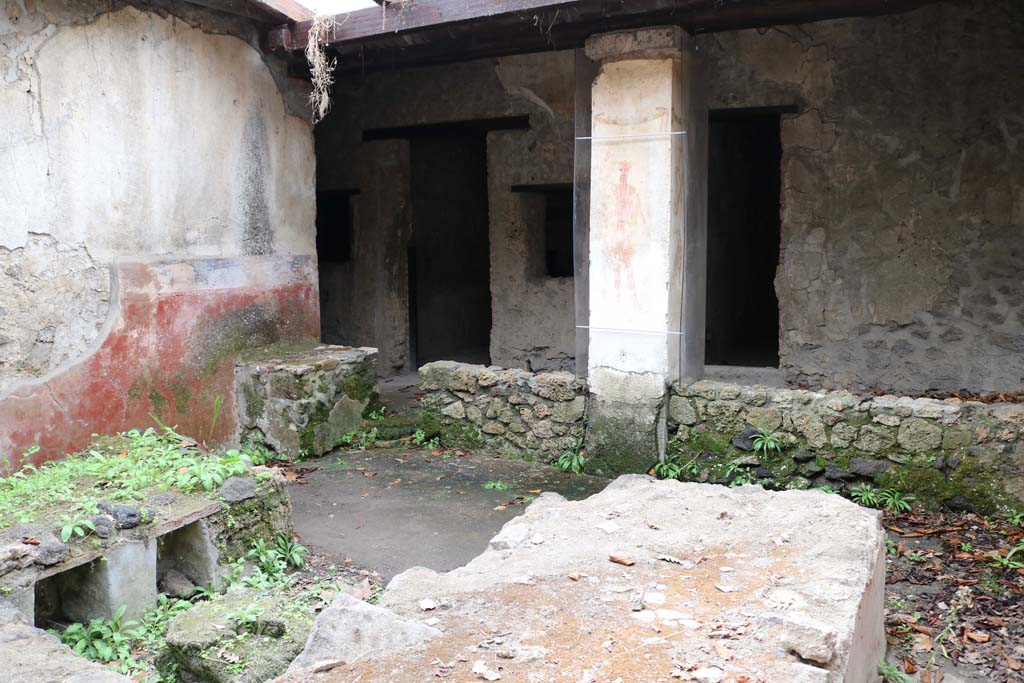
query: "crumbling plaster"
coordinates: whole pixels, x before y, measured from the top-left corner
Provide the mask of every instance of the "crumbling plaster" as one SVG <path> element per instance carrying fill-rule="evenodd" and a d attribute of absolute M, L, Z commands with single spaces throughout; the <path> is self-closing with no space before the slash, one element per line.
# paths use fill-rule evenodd
<path fill-rule="evenodd" d="M 710 62 L 711 107 L 798 106 L 799 114 L 783 116 L 782 250 L 775 283 L 780 303 L 780 364 L 788 380 L 818 387 L 880 388 L 891 391 L 1019 389 L 1024 379 L 1024 198 L 1024 117 L 1020 116 L 1024 93 L 1024 8 L 1010 0 L 934 4 L 906 14 L 715 34 L 701 38 Z"/>
<path fill-rule="evenodd" d="M 305 86 L 284 76 L 285 65 L 264 58 L 256 47 L 257 31 L 254 24 L 182 3 L 159 0 L 137 6 L 93 0 L 5 0 L 0 22 L 0 198 L 0 392 L 13 383 L 56 371 L 98 344 L 100 331 L 113 315 L 110 305 L 118 263 L 315 253 L 313 184 L 314 164 L 310 124 L 301 118 L 300 101 Z"/>
<path fill-rule="evenodd" d="M 572 53 L 562 52 L 475 61 L 438 67 L 357 76 L 343 73 L 337 80 L 333 113 L 317 126 L 318 190 L 359 189 L 354 203 L 353 258 L 350 263 L 322 268 L 322 283 L 329 301 L 322 311 L 325 341 L 373 345 L 380 349 L 379 370 L 385 375 L 409 368 L 407 243 L 414 225 L 410 209 L 408 143 L 403 140 L 362 142 L 364 130 L 529 114 L 531 130 L 494 131 L 488 134 L 488 185 L 492 313 L 491 358 L 496 365 L 543 370 L 572 369 L 575 343 L 572 278 L 548 278 L 543 267 L 544 216 L 540 197 L 530 193 L 512 193 L 511 185 L 571 183 L 572 179 L 572 122 L 574 61 Z"/>

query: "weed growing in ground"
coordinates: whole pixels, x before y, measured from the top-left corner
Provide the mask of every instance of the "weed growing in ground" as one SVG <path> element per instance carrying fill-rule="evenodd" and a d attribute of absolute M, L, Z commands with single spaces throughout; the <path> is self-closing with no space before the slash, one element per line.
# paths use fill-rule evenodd
<path fill-rule="evenodd" d="M 254 461 L 247 450 L 230 450 L 220 454 L 209 453 L 203 446 L 169 428 L 160 433 L 151 428 L 144 430 L 133 430 L 101 440 L 86 452 L 36 467 L 30 464 L 10 476 L 0 478 L 0 525 L 29 522 L 44 514 L 55 516 L 66 510 L 66 517 L 60 521 L 62 536 L 69 531 L 67 539 L 85 537 L 90 529 L 84 520 L 101 500 L 126 501 L 142 500 L 154 490 L 165 490 L 175 487 L 185 492 L 214 490 L 230 476 L 244 473 Z"/>
<path fill-rule="evenodd" d="M 432 450 L 436 449 L 440 447 L 440 440 L 438 435 L 428 439 L 426 432 L 422 429 L 416 429 L 412 436 L 414 444 L 420 447 Z"/>
<path fill-rule="evenodd" d="M 988 555 L 990 561 L 990 565 L 994 568 L 1010 571 L 1024 569 L 1024 561 L 1014 559 L 1018 553 L 1022 553 L 1022 557 L 1024 557 L 1024 540 L 1015 545 L 1005 556 L 994 552 Z"/>
<path fill-rule="evenodd" d="M 883 660 L 878 663 L 878 674 L 881 676 L 884 683 L 905 683 L 908 679 L 898 667 Z"/>
<path fill-rule="evenodd" d="M 683 471 L 683 467 L 678 454 L 672 454 L 666 455 L 665 459 L 655 463 L 651 471 L 658 479 L 677 479 Z"/>
<path fill-rule="evenodd" d="M 143 630 L 138 622 L 133 620 L 123 621 L 126 606 L 121 606 L 112 619 L 94 619 L 86 624 L 73 623 L 61 633 L 51 632 L 72 648 L 76 653 L 94 661 L 111 664 L 115 664 L 115 668 L 122 673 L 129 674 L 138 669 L 140 665 L 131 657 L 132 642 L 143 636 Z"/>
<path fill-rule="evenodd" d="M 1020 527 L 1024 527 L 1024 511 L 1010 511 L 1002 514 L 1003 518 L 1011 525 Z"/>
<path fill-rule="evenodd" d="M 555 461 L 555 465 L 564 472 L 571 472 L 575 474 L 581 474 L 584 469 L 586 461 L 583 446 L 583 438 L 581 437 L 576 440 L 575 446 L 562 452 Z"/>
<path fill-rule="evenodd" d="M 898 513 L 905 513 L 912 511 L 912 503 L 916 498 L 913 494 L 902 494 L 898 489 L 892 488 L 886 488 L 878 493 L 878 497 L 879 501 L 888 511 Z"/>
<path fill-rule="evenodd" d="M 308 551 L 306 547 L 300 544 L 291 538 L 281 535 L 276 539 L 276 550 L 283 560 L 290 566 L 296 568 L 300 568 L 304 566 L 305 560 L 304 558 Z"/>
<path fill-rule="evenodd" d="M 879 506 L 880 501 L 878 489 L 869 483 L 863 482 L 850 487 L 850 496 L 853 501 L 861 505 L 874 508 Z"/>
<path fill-rule="evenodd" d="M 493 490 L 502 491 L 506 490 L 510 488 L 508 484 L 502 481 L 498 480 L 499 481 L 489 481 L 483 484 L 483 488 L 487 490 Z"/>

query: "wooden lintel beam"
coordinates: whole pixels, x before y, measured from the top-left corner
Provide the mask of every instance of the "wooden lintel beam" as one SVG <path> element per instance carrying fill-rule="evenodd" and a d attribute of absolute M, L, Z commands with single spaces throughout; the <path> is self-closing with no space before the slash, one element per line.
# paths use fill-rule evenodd
<path fill-rule="evenodd" d="M 394 34 L 408 33 L 426 29 L 434 29 L 472 21 L 492 20 L 507 16 L 582 4 L 588 0 L 414 0 L 410 2 L 401 1 L 384 4 L 381 9 L 371 8 L 336 15 L 333 26 L 327 36 L 327 44 L 333 44 L 364 40 Z M 274 29 L 269 33 L 267 43 L 272 49 L 303 50 L 308 43 L 308 35 L 313 21 L 304 20 Z"/>
<path fill-rule="evenodd" d="M 295 0 L 248 0 L 254 5 L 271 13 L 283 15 L 286 21 L 295 22 L 303 22 L 312 20 L 314 16 L 313 12 Z"/>

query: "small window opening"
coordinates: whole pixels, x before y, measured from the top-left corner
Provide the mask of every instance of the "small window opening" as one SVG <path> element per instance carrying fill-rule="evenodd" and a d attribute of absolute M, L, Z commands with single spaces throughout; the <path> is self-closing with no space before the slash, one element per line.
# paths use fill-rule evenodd
<path fill-rule="evenodd" d="M 550 190 L 545 192 L 545 258 L 546 272 L 549 277 L 574 277 L 573 254 L 573 194 L 571 188 Z"/>
<path fill-rule="evenodd" d="M 540 184 L 536 185 L 512 185 L 511 192 L 528 193 L 541 198 L 543 202 L 543 219 L 544 223 L 543 244 L 544 272 L 548 277 L 561 278 L 574 276 L 573 210 L 574 204 L 573 188 L 571 184 Z"/>

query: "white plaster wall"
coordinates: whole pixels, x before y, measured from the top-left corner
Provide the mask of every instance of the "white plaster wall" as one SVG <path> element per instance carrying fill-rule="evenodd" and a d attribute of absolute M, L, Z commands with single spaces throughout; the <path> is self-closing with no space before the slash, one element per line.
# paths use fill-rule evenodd
<path fill-rule="evenodd" d="M 304 85 L 276 83 L 270 66 L 250 43 L 224 30 L 252 38 L 254 27 L 182 3 L 180 11 L 188 20 L 127 6 L 113 11 L 101 0 L 8 0 L 0 17 L 0 389 L 20 379 L 42 375 L 87 353 L 112 312 L 112 267 L 116 262 L 278 255 L 314 255 L 315 164 L 310 123 L 287 112 L 283 97 Z"/>
<path fill-rule="evenodd" d="M 60 242 L 84 245 L 95 259 L 170 256 L 227 256 L 250 253 L 314 254 L 313 150 L 309 123 L 286 114 L 277 86 L 258 52 L 237 37 L 207 34 L 180 21 L 127 7 L 80 26 L 45 26 L 20 59 L 28 69 L 0 90 L 0 232 L 0 245 L 11 250 L 25 245 L 31 233 L 48 233 Z"/>

